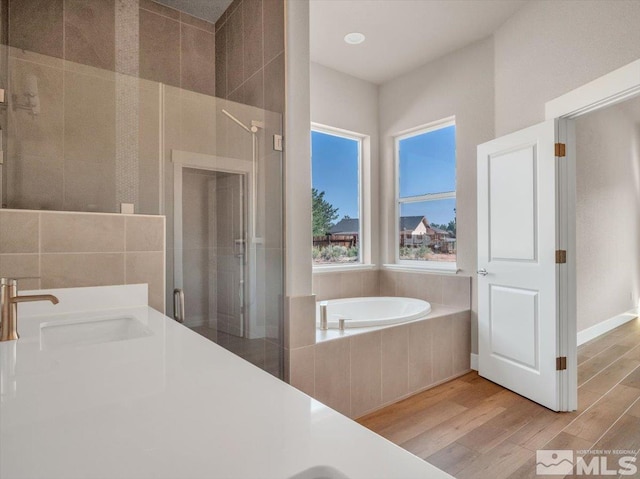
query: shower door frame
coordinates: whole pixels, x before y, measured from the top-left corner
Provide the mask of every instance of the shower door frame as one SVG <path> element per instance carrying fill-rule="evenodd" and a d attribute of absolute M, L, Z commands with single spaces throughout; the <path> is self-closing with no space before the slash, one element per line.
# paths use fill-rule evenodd
<path fill-rule="evenodd" d="M 254 235 L 253 222 L 248 220 L 254 216 L 253 205 L 253 161 L 177 150 L 171 150 L 171 160 L 173 164 L 173 233 L 174 266 L 173 270 L 174 288 L 183 288 L 184 284 L 183 251 L 183 221 L 182 217 L 183 199 L 183 169 L 187 168 L 207 171 L 242 175 L 245 180 L 246 202 L 246 214 L 244 219 L 245 243 L 245 266 L 248 278 L 244 278 L 242 301 L 243 312 L 241 328 L 241 336 L 247 338 L 251 337 L 251 317 L 254 313 L 250 306 L 251 298 L 255 296 L 256 266 L 254 259 L 255 253 L 252 248 Z"/>

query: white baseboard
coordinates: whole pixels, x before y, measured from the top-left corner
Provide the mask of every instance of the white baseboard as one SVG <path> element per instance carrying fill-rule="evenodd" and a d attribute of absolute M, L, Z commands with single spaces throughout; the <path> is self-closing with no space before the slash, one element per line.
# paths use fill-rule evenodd
<path fill-rule="evenodd" d="M 471 369 L 477 371 L 478 369 L 478 354 L 472 353 L 470 355 L 470 365 Z"/>
<path fill-rule="evenodd" d="M 577 335 L 577 345 L 579 346 L 608 332 L 630 321 L 638 316 L 639 311 L 637 309 L 633 309 L 626 312 L 608 319 L 588 328 L 578 332 Z"/>

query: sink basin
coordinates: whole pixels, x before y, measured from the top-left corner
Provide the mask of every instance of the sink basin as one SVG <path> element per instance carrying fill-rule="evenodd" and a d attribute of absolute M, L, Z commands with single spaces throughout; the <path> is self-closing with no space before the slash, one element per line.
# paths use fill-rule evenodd
<path fill-rule="evenodd" d="M 300 472 L 289 478 L 290 479 L 348 479 L 348 477 L 338 470 L 332 467 L 328 466 L 315 466 Z"/>
<path fill-rule="evenodd" d="M 63 347 L 73 347 L 127 340 L 150 336 L 154 333 L 135 317 L 124 316 L 120 317 L 99 318 L 80 320 L 59 321 L 41 324 L 40 337 L 41 349 L 51 349 Z"/>

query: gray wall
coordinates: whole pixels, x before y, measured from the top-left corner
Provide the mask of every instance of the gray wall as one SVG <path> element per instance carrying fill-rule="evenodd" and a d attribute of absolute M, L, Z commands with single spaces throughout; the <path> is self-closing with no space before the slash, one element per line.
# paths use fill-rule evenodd
<path fill-rule="evenodd" d="M 541 1 L 530 1 L 501 27 L 495 32 L 495 113 L 496 137 L 544 121 L 544 103 L 628 63 L 640 57 L 640 2 L 633 0 L 567 0 Z"/>
<path fill-rule="evenodd" d="M 576 119 L 577 159 L 577 294 L 578 332 L 636 307 L 640 290 L 640 97 Z"/>

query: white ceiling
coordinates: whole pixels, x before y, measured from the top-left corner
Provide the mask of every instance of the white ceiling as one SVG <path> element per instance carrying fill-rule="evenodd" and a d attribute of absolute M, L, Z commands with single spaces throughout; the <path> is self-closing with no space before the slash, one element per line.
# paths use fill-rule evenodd
<path fill-rule="evenodd" d="M 383 83 L 412 70 L 428 62 L 489 35 L 525 4 L 527 0 L 310 0 L 310 26 L 311 60 L 350 75 L 378 84 Z M 346 34 L 353 31 L 364 33 L 367 41 L 359 45 L 347 45 L 343 39 Z"/>

